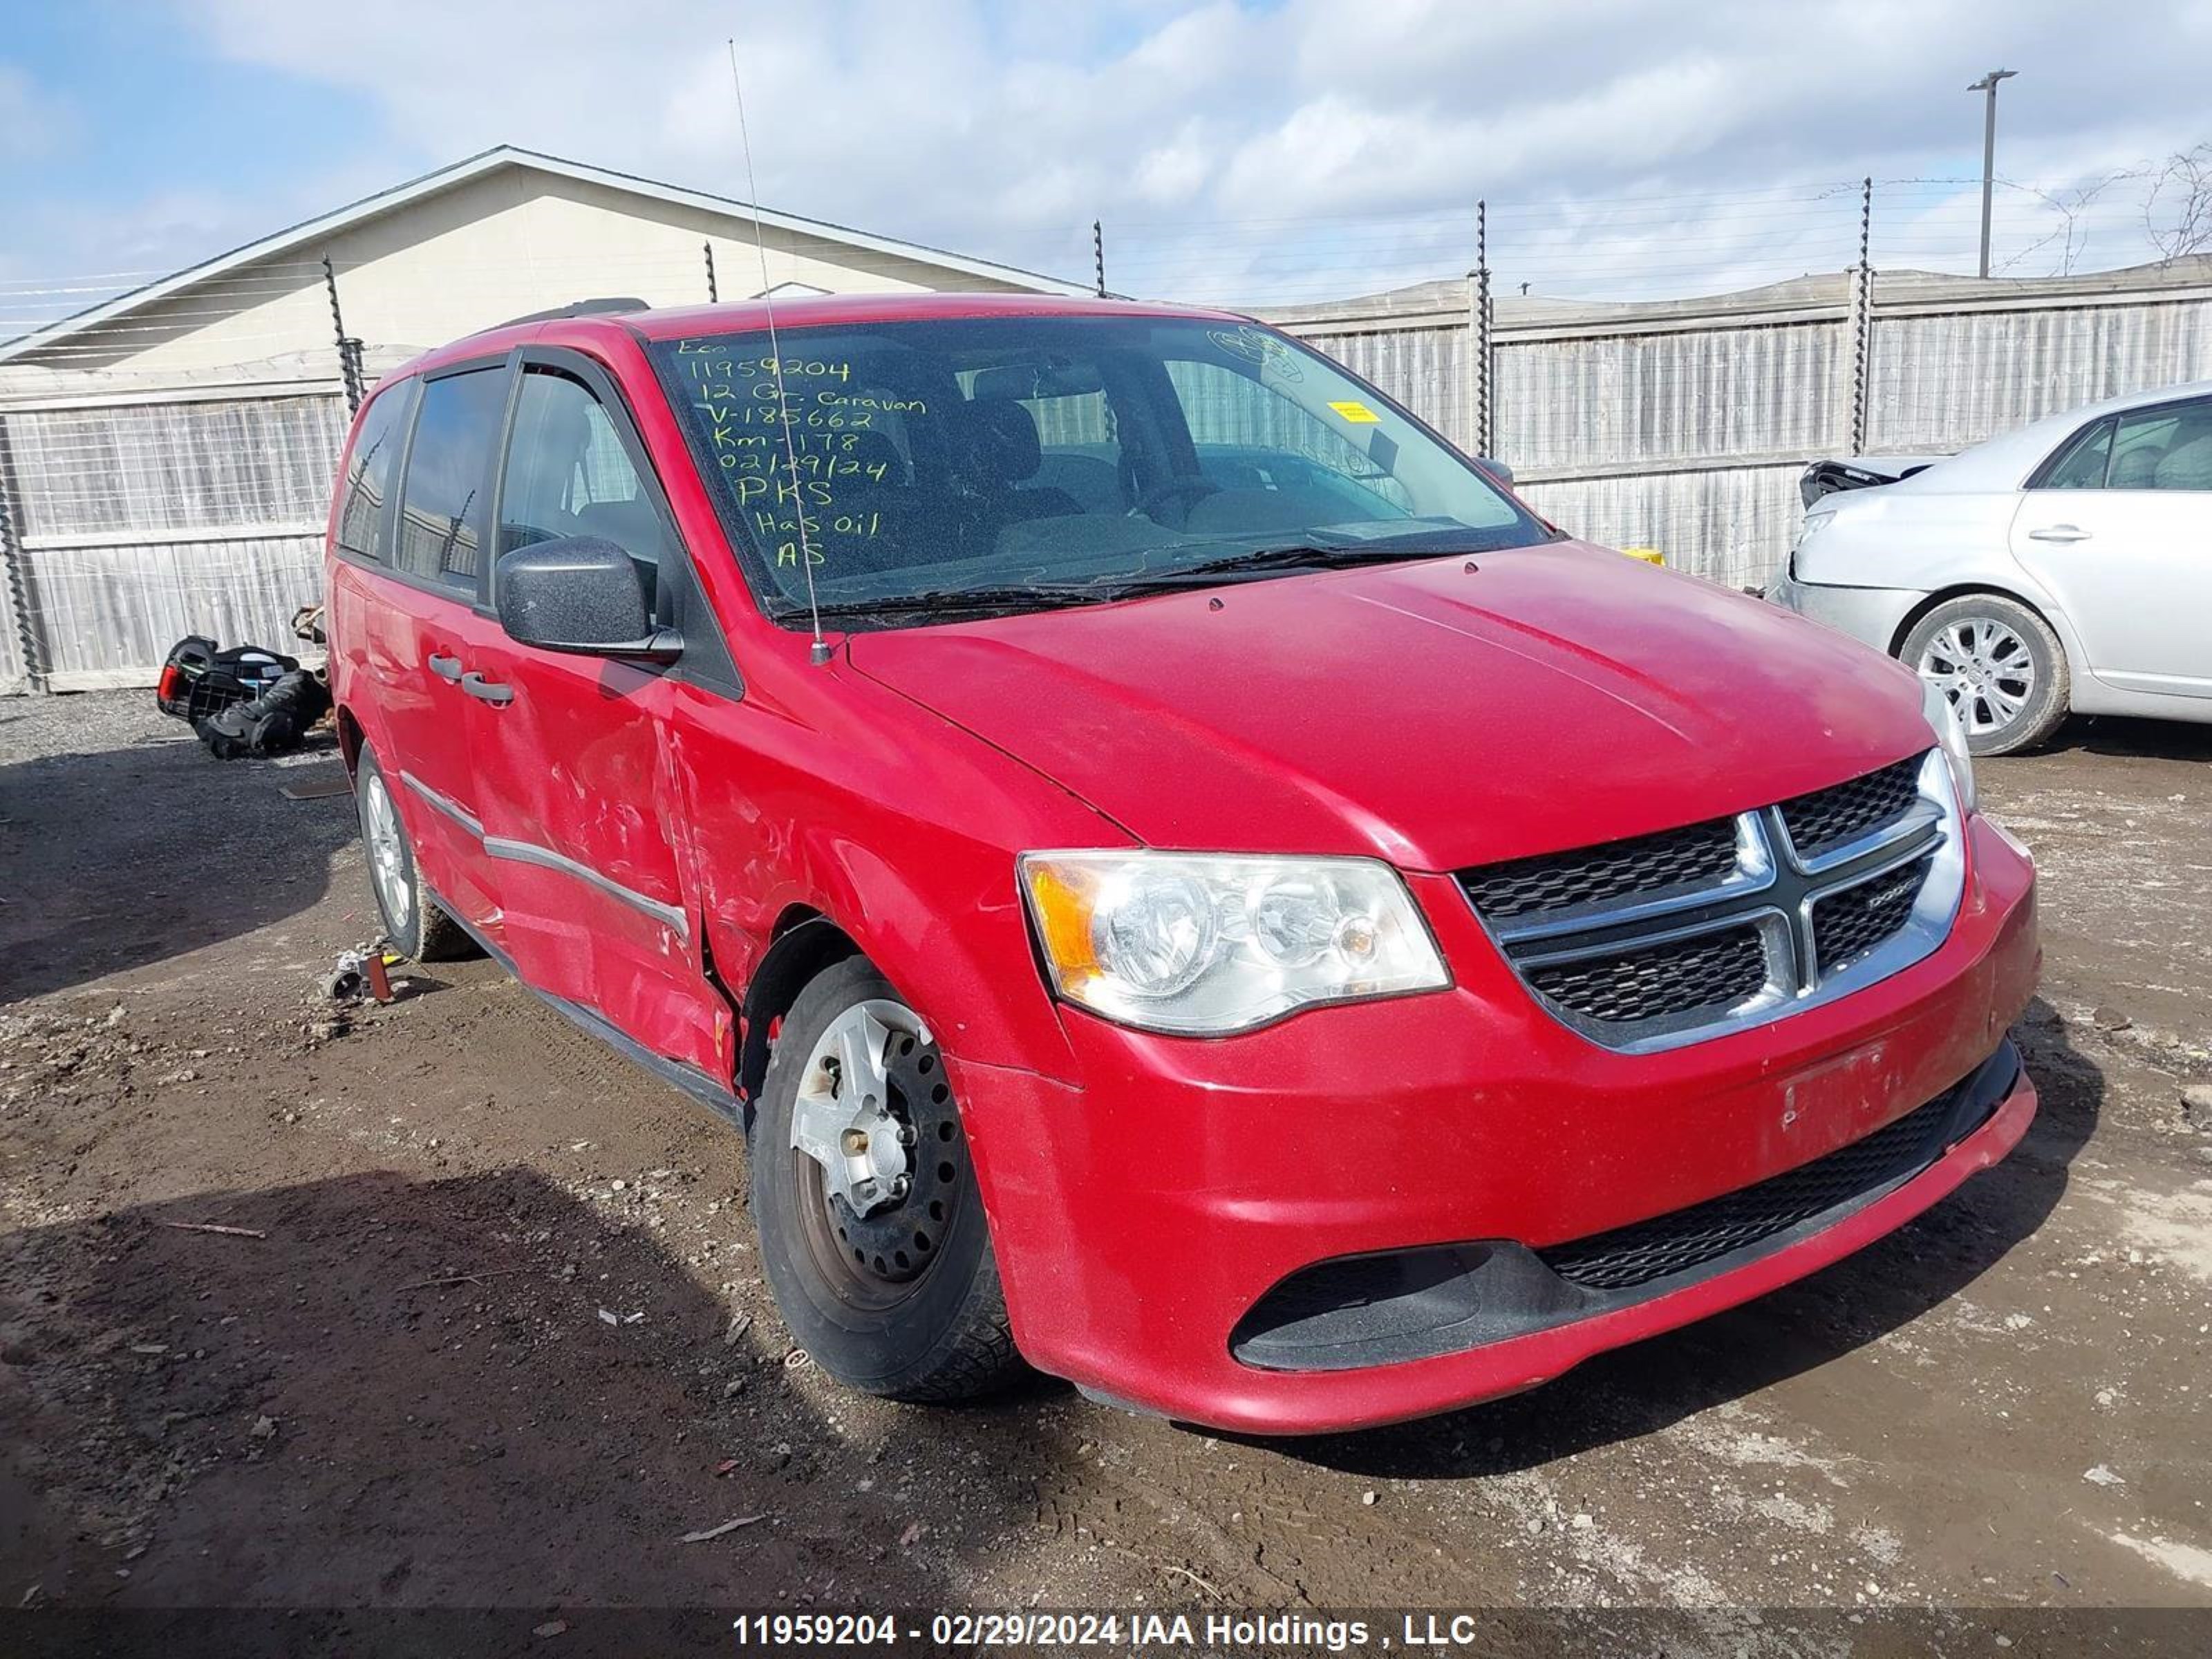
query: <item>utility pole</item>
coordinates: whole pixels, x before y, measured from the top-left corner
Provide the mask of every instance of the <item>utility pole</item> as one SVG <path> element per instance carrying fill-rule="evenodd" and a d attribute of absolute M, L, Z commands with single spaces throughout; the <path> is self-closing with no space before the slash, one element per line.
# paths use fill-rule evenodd
<path fill-rule="evenodd" d="M 1967 88 L 1970 92 L 1979 91 L 1986 93 L 1984 171 L 1983 175 L 1979 276 L 1985 279 L 1990 276 L 1990 259 L 1994 159 L 1998 85 L 2002 80 L 2014 77 L 2017 72 L 2006 69 L 1992 70 Z"/>

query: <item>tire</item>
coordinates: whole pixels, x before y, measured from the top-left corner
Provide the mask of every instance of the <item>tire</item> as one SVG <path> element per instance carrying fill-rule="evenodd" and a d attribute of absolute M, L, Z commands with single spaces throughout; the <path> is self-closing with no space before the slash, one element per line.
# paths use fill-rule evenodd
<path fill-rule="evenodd" d="M 1923 615 L 1904 638 L 1897 655 L 1929 683 L 1944 690 L 1966 729 L 1970 750 L 1977 756 L 1999 756 L 2028 749 L 2046 741 L 2068 715 L 2070 701 L 2070 672 L 2062 644 L 2046 621 L 2018 600 L 1994 593 L 1973 593 L 1946 600 Z"/>
<path fill-rule="evenodd" d="M 428 896 L 420 879 L 413 848 L 390 785 L 373 752 L 364 745 L 356 769 L 355 796 L 369 871 L 369 883 L 383 923 L 386 939 L 402 955 L 418 962 L 452 960 L 477 953 L 471 936 Z"/>
<path fill-rule="evenodd" d="M 966 1141 L 934 1044 L 875 967 L 857 956 L 831 965 L 808 984 L 783 1018 L 750 1131 L 752 1207 L 769 1285 L 793 1335 L 815 1362 L 845 1384 L 890 1400 L 944 1404 L 978 1398 L 1000 1389 L 1023 1373 Z M 806 1112 L 813 1127 L 854 1110 L 839 1070 L 832 1099 L 823 1048 L 865 1015 L 886 1033 L 882 1073 L 886 1117 L 915 1139 L 894 1156 L 910 1183 L 895 1200 L 896 1181 L 877 1188 L 865 1212 L 855 1209 L 817 1158 L 793 1144 L 793 1122 Z"/>

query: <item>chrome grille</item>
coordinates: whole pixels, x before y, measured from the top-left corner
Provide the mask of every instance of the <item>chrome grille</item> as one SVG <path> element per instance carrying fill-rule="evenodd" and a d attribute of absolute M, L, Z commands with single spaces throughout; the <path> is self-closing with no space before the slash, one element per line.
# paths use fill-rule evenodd
<path fill-rule="evenodd" d="M 1816 860 L 1897 821 L 1918 801 L 1920 759 L 1914 757 L 1832 788 L 1784 801 L 1778 809 L 1795 849 L 1803 858 Z"/>
<path fill-rule="evenodd" d="M 1850 992 L 1924 957 L 1947 935 L 1962 887 L 1961 827 L 1946 761 L 1936 750 L 1832 787 L 1752 811 L 1646 836 L 1469 870 L 1458 879 L 1492 936 L 1543 1006 L 1563 1022 L 1605 1046 L 1637 1053 L 1672 1047 L 1761 1023 Z"/>
<path fill-rule="evenodd" d="M 1575 960 L 1528 970 L 1527 980 L 1547 1000 L 1589 1018 L 1612 1023 L 1637 1023 L 1686 1011 L 1709 1009 L 1718 1014 L 1757 994 L 1767 982 L 1766 955 L 1758 928 L 1747 926 L 1694 936 L 1617 955 Z"/>
<path fill-rule="evenodd" d="M 1932 858 L 1923 857 L 1890 873 L 1816 899 L 1812 912 L 1814 951 L 1821 972 L 1833 974 L 1863 957 L 1904 925 L 1932 867 Z"/>
<path fill-rule="evenodd" d="M 1608 902 L 1680 888 L 1709 885 L 1726 878 L 1734 871 L 1738 853 L 1735 820 L 1723 818 L 1571 853 L 1515 860 L 1471 871 L 1463 878 L 1469 896 L 1485 916 L 1498 921 Z"/>

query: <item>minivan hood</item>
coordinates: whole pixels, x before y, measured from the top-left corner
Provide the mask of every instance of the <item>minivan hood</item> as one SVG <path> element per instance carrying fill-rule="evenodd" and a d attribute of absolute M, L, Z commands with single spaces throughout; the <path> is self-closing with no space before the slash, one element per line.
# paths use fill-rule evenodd
<path fill-rule="evenodd" d="M 1565 542 L 1481 556 L 1322 572 L 1025 616 L 858 635 L 848 644 L 853 666 L 1038 770 L 1150 845 L 1178 848 L 1372 854 L 1413 870 L 1443 870 L 1626 836 L 1744 810 L 1840 781 L 1930 745 L 1911 673 L 1839 635 L 1758 600 L 1582 544 Z"/>

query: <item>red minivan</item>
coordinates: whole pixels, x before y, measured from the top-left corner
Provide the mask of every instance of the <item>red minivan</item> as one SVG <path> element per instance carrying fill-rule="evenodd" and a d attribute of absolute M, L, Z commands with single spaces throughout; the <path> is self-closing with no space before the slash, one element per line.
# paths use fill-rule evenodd
<path fill-rule="evenodd" d="M 529 319 L 437 349 L 384 380 L 355 422 L 328 538 L 331 678 L 378 902 L 392 942 L 418 957 L 480 948 L 561 1012 L 744 1128 L 763 1261 L 795 1339 L 840 1379 L 896 1399 L 946 1401 L 990 1389 L 1025 1361 L 1126 1407 L 1238 1430 L 1312 1432 L 1408 1418 L 1534 1386 L 1583 1359 L 1788 1283 L 1899 1226 L 2019 1141 L 2036 1097 L 2008 1036 L 2039 972 L 2030 858 L 1976 806 L 1969 756 L 1947 703 L 1894 662 L 1760 602 L 1571 539 L 1380 392 L 1280 332 L 1219 312 L 1053 298 L 908 295 Z"/>

